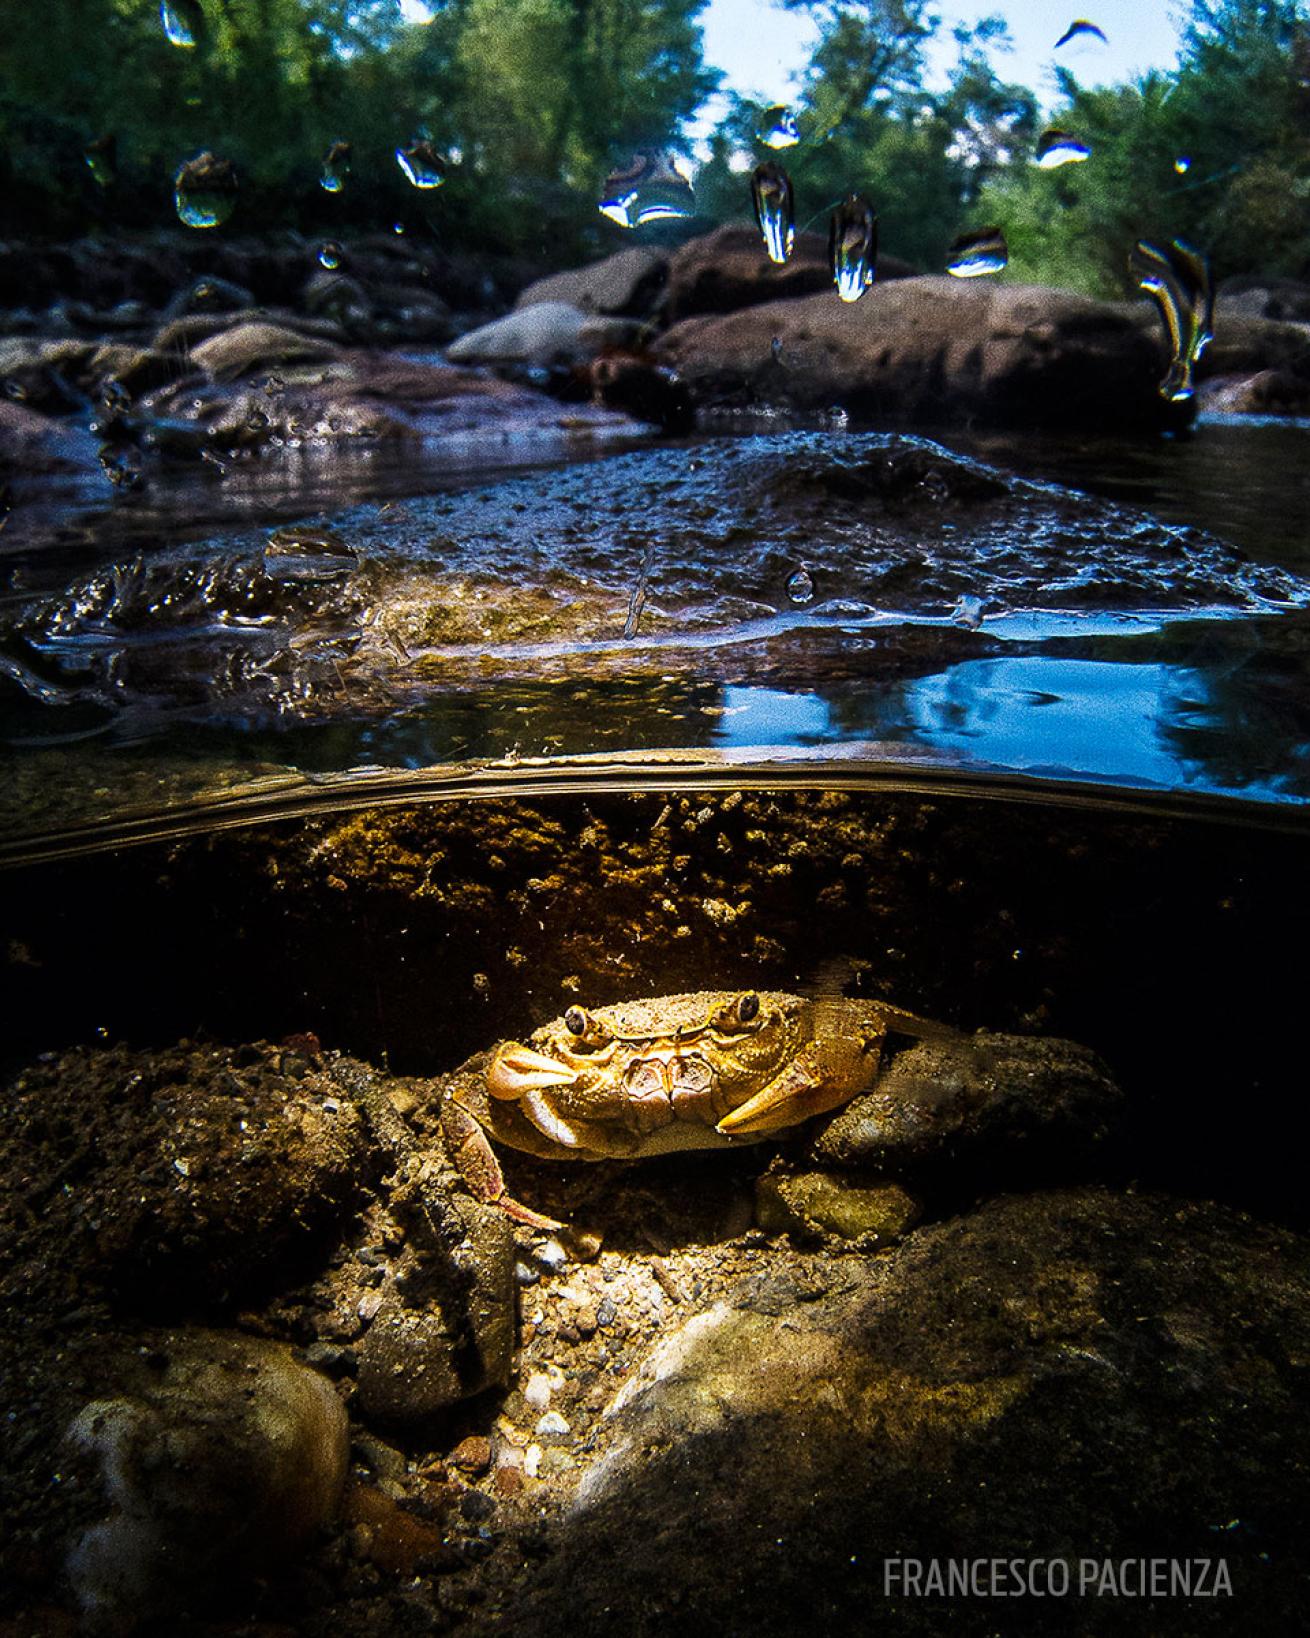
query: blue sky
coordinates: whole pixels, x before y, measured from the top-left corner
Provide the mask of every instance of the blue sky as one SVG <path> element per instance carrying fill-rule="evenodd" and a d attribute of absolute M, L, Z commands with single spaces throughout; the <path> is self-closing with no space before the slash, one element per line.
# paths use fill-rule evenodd
<path fill-rule="evenodd" d="M 995 12 L 1007 18 L 1015 49 L 997 59 L 998 70 L 1006 77 L 1029 85 L 1047 100 L 1054 95 L 1052 68 L 1057 59 L 1088 85 L 1119 81 L 1153 68 L 1171 67 L 1175 59 L 1178 36 L 1169 5 L 1153 0 L 1077 0 L 1064 7 L 1042 0 L 943 0 L 941 11 L 948 38 L 939 55 L 938 70 L 943 74 L 954 56 L 948 30 L 957 21 L 971 22 Z M 767 0 L 711 0 L 702 16 L 707 61 L 725 71 L 727 88 L 786 102 L 803 70 L 815 32 L 808 18 L 769 4 Z M 1103 29 L 1109 43 L 1084 38 L 1054 53 L 1054 43 L 1076 17 L 1086 17 Z M 426 21 L 431 11 L 419 0 L 402 0 L 402 10 L 414 21 Z"/>
<path fill-rule="evenodd" d="M 1048 99 L 1054 92 L 1052 69 L 1057 59 L 1088 85 L 1120 81 L 1150 69 L 1173 66 L 1179 36 L 1168 5 L 1141 0 L 1086 0 L 1061 7 L 1042 0 L 947 0 L 940 6 L 948 41 L 940 56 L 943 71 L 955 55 L 948 31 L 956 21 L 973 22 L 985 15 L 999 13 L 1007 19 L 1015 48 L 997 59 L 998 69 L 1007 77 L 1028 84 Z M 707 60 L 726 71 L 728 88 L 785 100 L 806 60 L 815 31 L 807 18 L 767 4 L 767 0 L 712 0 L 703 16 Z M 1054 43 L 1077 16 L 1095 22 L 1108 37 L 1106 45 L 1093 38 L 1079 40 L 1055 52 Z"/>

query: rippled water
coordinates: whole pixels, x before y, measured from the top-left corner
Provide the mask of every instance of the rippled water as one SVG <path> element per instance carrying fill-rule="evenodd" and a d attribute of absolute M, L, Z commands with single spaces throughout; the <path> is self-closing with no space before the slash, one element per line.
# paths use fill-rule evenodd
<path fill-rule="evenodd" d="M 113 505 L 18 513 L 0 559 L 0 722 L 8 748 L 10 831 L 20 836 L 185 801 L 298 769 L 321 776 L 364 766 L 414 770 L 477 761 L 678 750 L 707 758 L 816 753 L 966 773 L 1298 802 L 1310 797 L 1310 712 L 1305 705 L 1310 591 L 1304 525 L 1310 427 L 1218 422 L 1176 442 L 1130 444 L 952 435 L 963 461 L 925 440 L 805 433 L 675 446 L 488 483 L 475 446 L 435 471 L 365 460 L 276 462 L 230 481 L 158 483 Z M 310 514 L 292 555 L 273 523 Z M 516 446 L 503 453 L 521 461 L 560 453 Z"/>

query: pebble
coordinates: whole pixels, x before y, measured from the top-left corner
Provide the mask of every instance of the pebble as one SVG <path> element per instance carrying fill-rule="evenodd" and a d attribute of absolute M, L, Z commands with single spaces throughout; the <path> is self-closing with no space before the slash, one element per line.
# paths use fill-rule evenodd
<path fill-rule="evenodd" d="M 538 1436 L 547 1437 L 560 1437 L 568 1435 L 571 1431 L 570 1424 L 558 1411 L 547 1411 L 536 1424 L 535 1431 Z"/>
<path fill-rule="evenodd" d="M 533 1254 L 537 1262 L 551 1272 L 560 1272 L 567 1265 L 568 1255 L 562 1244 L 556 1238 L 550 1238 L 535 1247 Z"/>
<path fill-rule="evenodd" d="M 607 1296 L 601 1300 L 596 1309 L 596 1325 L 602 1328 L 607 1327 L 614 1322 L 617 1312 L 614 1302 Z"/>
<path fill-rule="evenodd" d="M 470 1435 L 460 1442 L 451 1453 L 448 1459 L 450 1465 L 463 1471 L 476 1473 L 483 1472 L 491 1465 L 491 1444 L 489 1439 L 484 1436 Z"/>
<path fill-rule="evenodd" d="M 552 1390 L 550 1378 L 540 1372 L 530 1376 L 523 1390 L 523 1396 L 527 1404 L 534 1409 L 544 1411 L 549 1404 Z"/>
<path fill-rule="evenodd" d="M 544 1454 L 543 1447 L 537 1444 L 532 1444 L 526 1451 L 524 1461 L 524 1471 L 528 1477 L 534 1478 L 538 1477 Z"/>

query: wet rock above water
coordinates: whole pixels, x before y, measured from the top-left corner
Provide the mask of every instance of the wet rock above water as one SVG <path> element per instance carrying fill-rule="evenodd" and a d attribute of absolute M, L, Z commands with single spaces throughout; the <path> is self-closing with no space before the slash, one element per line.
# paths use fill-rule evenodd
<path fill-rule="evenodd" d="M 948 1612 L 953 1631 L 994 1632 L 994 1603 L 888 1598 L 883 1566 L 888 1559 L 1068 1559 L 1076 1580 L 1079 1559 L 1224 1558 L 1234 1596 L 1154 1604 L 1154 1631 L 1230 1631 L 1234 1608 L 1257 1630 L 1281 1630 L 1300 1600 L 1300 1544 L 1310 1518 L 1310 1484 L 1302 1454 L 1310 1428 L 1310 1395 L 1296 1362 L 1310 1347 L 1310 1261 L 1304 1241 L 1211 1206 L 1088 1191 L 994 1200 L 972 1216 L 919 1231 L 893 1255 L 850 1264 L 830 1289 L 776 1279 L 750 1282 L 661 1341 L 605 1409 L 601 1447 L 542 1557 L 498 1609 L 506 1631 L 551 1634 L 641 1622 L 679 1633 L 710 1628 L 774 1635 L 826 1623 L 860 1626 L 875 1609 L 883 1632 L 938 1633 Z"/>
<path fill-rule="evenodd" d="M 782 300 L 789 300 L 831 290 L 832 280 L 827 241 L 817 233 L 798 233 L 791 256 L 779 266 L 766 257 L 758 227 L 732 224 L 685 243 L 670 258 L 663 314 L 670 324 L 700 314 L 727 314 Z M 888 280 L 909 277 L 914 271 L 909 264 L 884 256 L 879 259 L 877 278 Z"/>
<path fill-rule="evenodd" d="M 668 256 L 647 247 L 633 247 L 578 269 L 554 274 L 529 284 L 519 295 L 514 306 L 519 310 L 540 303 L 555 302 L 567 304 L 586 313 L 645 319 L 653 316 L 667 277 Z"/>
<path fill-rule="evenodd" d="M 79 702 L 109 714 L 160 704 L 301 715 L 383 711 L 464 670 L 479 677 L 559 677 L 585 643 L 593 676 L 647 671 L 723 676 L 725 653 L 739 678 L 767 665 L 775 640 L 820 641 L 831 630 L 936 623 L 942 642 L 974 657 L 996 617 L 1042 610 L 1084 616 L 1121 612 L 1256 611 L 1305 600 L 1306 586 L 1285 571 L 1256 567 L 1217 539 L 1107 502 L 1018 479 L 915 438 L 794 434 L 681 450 L 661 449 L 508 481 L 488 489 L 357 509 L 332 520 L 319 574 L 290 576 L 264 534 L 168 547 L 9 603 L 0 616 L 0 637 L 33 701 Z M 290 416 L 300 393 L 334 393 L 355 414 L 375 414 L 368 376 L 327 375 L 326 385 L 298 387 L 289 379 L 268 415 Z M 503 384 L 455 376 L 448 415 L 508 415 L 520 400 Z M 389 398 L 433 390 L 438 371 L 393 365 Z M 214 388 L 214 419 L 236 422 L 253 397 L 240 383 Z M 975 631 L 953 622 L 962 598 L 976 609 Z"/>
<path fill-rule="evenodd" d="M 1158 393 L 1163 356 L 1150 309 L 1106 302 L 1042 287 L 963 281 L 941 275 L 876 283 L 859 302 L 847 305 L 832 291 L 676 324 L 658 343 L 657 355 L 684 375 L 699 403 L 734 408 L 773 403 L 810 411 L 839 403 L 850 411 L 905 422 L 944 423 L 959 420 L 1115 428 L 1160 428 L 1179 419 Z"/>

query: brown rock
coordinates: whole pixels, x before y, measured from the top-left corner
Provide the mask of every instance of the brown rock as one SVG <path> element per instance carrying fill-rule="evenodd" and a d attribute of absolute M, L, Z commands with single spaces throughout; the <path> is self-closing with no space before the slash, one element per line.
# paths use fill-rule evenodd
<path fill-rule="evenodd" d="M 669 265 L 665 310 L 670 323 L 698 314 L 723 314 L 765 303 L 828 291 L 832 283 L 826 239 L 816 233 L 798 233 L 790 260 L 778 267 L 766 257 L 760 233 L 755 227 L 737 223 L 687 242 L 674 253 Z M 907 263 L 888 257 L 878 259 L 878 279 L 893 280 L 907 277 L 915 271 Z"/>
<path fill-rule="evenodd" d="M 533 282 L 521 292 L 515 303 L 516 310 L 545 302 L 566 303 L 586 313 L 645 318 L 653 312 L 667 277 L 669 257 L 658 251 L 644 247 L 631 247 L 582 268 L 563 272 Z"/>
<path fill-rule="evenodd" d="M 962 419 L 1113 427 L 1170 425 L 1177 417 L 1157 391 L 1165 362 L 1154 315 L 1145 304 L 1103 303 L 1065 291 L 1020 285 L 988 285 L 941 275 L 878 282 L 858 303 L 845 304 L 831 291 L 789 301 L 775 301 L 722 317 L 684 320 L 656 343 L 656 354 L 681 374 L 699 403 L 735 406 L 775 402 L 810 411 L 834 405 L 907 423 Z"/>
<path fill-rule="evenodd" d="M 263 322 L 247 321 L 213 336 L 192 349 L 191 362 L 212 380 L 232 380 L 253 371 L 291 363 L 306 363 L 332 360 L 339 350 L 329 343 L 311 338 L 292 330 Z"/>

